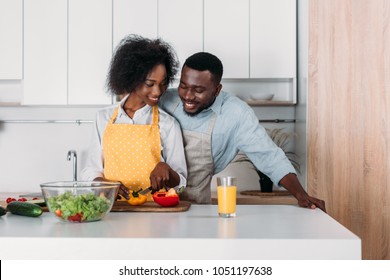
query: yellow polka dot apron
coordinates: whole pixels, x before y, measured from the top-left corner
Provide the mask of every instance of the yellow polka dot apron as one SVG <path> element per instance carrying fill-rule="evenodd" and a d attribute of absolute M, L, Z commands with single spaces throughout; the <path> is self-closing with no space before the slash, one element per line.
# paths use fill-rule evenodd
<path fill-rule="evenodd" d="M 119 107 L 117 107 L 106 127 L 103 138 L 104 176 L 107 179 L 121 182 L 131 190 L 139 190 L 140 187 L 144 189 L 150 186 L 150 174 L 160 160 L 161 145 L 160 140 L 160 132 L 158 124 L 159 115 L 158 112 L 158 106 L 152 106 L 152 124 L 148 125 L 120 124 L 115 124 L 114 122 L 117 116 Z M 148 200 L 152 200 L 150 193 L 148 193 Z"/>

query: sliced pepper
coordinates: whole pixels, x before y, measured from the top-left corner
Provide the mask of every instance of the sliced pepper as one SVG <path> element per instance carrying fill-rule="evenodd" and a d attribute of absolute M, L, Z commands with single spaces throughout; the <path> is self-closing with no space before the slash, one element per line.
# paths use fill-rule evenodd
<path fill-rule="evenodd" d="M 147 201 L 147 197 L 144 195 L 138 193 L 138 191 L 133 191 L 130 195 L 130 199 L 128 201 L 129 204 L 134 206 L 143 204 Z"/>

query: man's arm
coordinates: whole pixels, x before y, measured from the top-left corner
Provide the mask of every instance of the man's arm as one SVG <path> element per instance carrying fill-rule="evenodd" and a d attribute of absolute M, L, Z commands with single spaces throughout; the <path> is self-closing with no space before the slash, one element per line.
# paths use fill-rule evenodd
<path fill-rule="evenodd" d="M 280 180 L 279 184 L 281 185 L 291 193 L 298 201 L 298 205 L 302 207 L 314 209 L 318 207 L 319 208 L 325 212 L 326 212 L 325 203 L 324 201 L 310 196 L 307 193 L 303 188 L 300 183 L 296 175 L 291 173 L 289 173 Z"/>

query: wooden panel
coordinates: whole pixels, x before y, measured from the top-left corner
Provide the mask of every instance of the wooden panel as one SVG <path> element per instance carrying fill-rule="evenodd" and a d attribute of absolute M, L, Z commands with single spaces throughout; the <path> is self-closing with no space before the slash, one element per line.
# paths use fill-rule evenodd
<path fill-rule="evenodd" d="M 69 74 L 69 83 L 68 104 L 111 104 L 111 97 L 106 93 L 105 88 L 106 77 L 112 53 L 112 4 L 111 0 L 69 0 L 69 66 L 68 70 Z"/>
<path fill-rule="evenodd" d="M 23 9 L 21 0 L 0 0 L 0 36 L 1 40 L 0 49 L 0 79 L 22 79 L 22 42 L 23 36 L 22 32 L 23 28 L 23 22 L 22 15 Z"/>
<path fill-rule="evenodd" d="M 224 68 L 224 78 L 249 78 L 249 0 L 204 0 L 204 50 L 217 56 L 222 61 Z"/>
<path fill-rule="evenodd" d="M 180 69 L 186 58 L 197 52 L 203 51 L 203 0 L 181 1 L 183 0 L 159 0 L 159 17 L 158 15 L 159 37 L 160 37 L 172 45 L 176 51 L 180 62 Z M 180 70 L 178 74 L 180 76 Z"/>
<path fill-rule="evenodd" d="M 113 47 L 115 48 L 122 38 L 130 34 L 137 34 L 149 38 L 157 38 L 157 21 L 158 17 L 157 6 L 157 0 L 113 0 Z"/>
<path fill-rule="evenodd" d="M 308 123 L 308 189 L 311 194 L 326 200 L 328 213 L 362 239 L 363 259 L 390 259 L 390 101 L 390 2 L 386 0 L 366 1 L 313 0 L 309 2 L 309 58 Z"/>
<path fill-rule="evenodd" d="M 289 0 L 250 0 L 250 78 L 292 78 L 296 77 L 296 2 Z"/>
<path fill-rule="evenodd" d="M 67 104 L 67 0 L 24 0 L 24 93 L 23 104 L 30 105 L 55 105 L 59 104 L 63 105 Z"/>

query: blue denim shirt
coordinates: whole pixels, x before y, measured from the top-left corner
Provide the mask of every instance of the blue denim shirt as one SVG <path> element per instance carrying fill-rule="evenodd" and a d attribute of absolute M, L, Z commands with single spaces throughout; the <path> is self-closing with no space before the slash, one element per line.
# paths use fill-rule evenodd
<path fill-rule="evenodd" d="M 207 130 L 210 117 L 214 112 L 218 115 L 216 121 L 212 135 L 212 151 L 214 163 L 214 174 L 223 170 L 232 161 L 239 151 L 244 152 L 256 167 L 272 179 L 274 183 L 278 184 L 281 179 L 286 175 L 290 173 L 297 174 L 291 163 L 282 150 L 271 140 L 266 131 L 259 123 L 258 119 L 251 107 L 240 99 L 228 93 L 221 91 L 212 106 L 196 115 L 197 116 L 189 116 L 184 112 L 183 105 L 179 97 L 177 89 L 170 89 L 164 93 L 159 102 L 159 106 L 177 119 L 183 130 L 202 132 Z M 175 106 L 179 100 L 179 106 Z"/>

